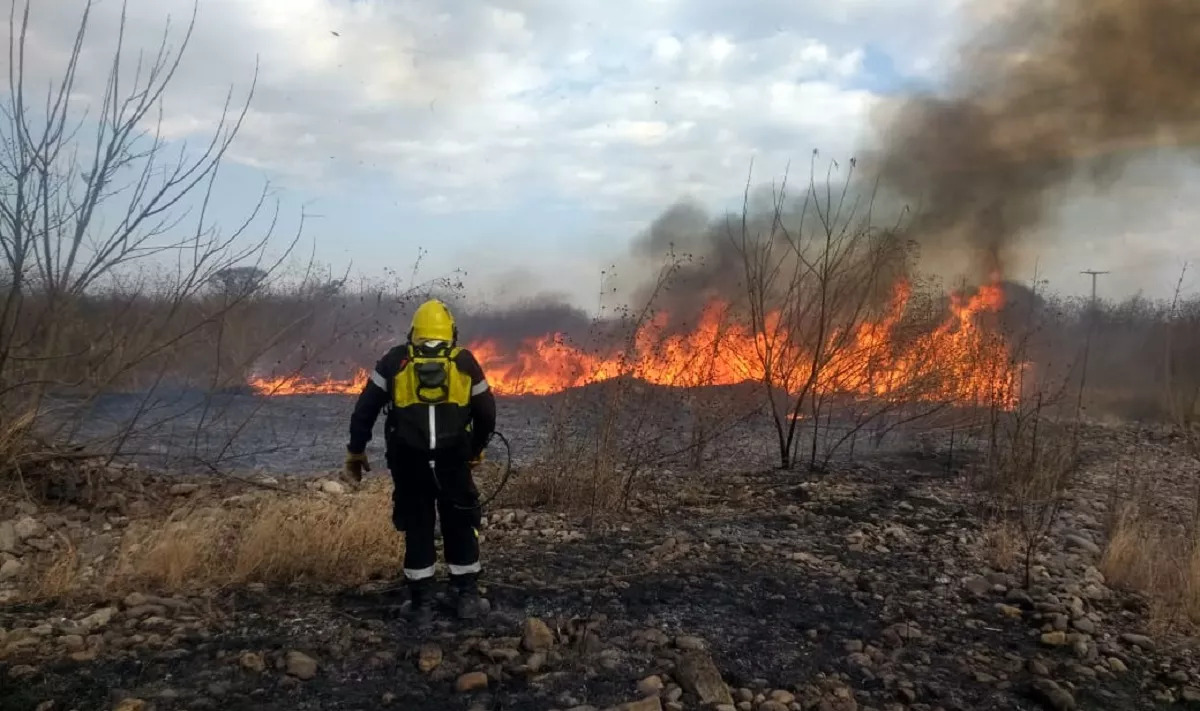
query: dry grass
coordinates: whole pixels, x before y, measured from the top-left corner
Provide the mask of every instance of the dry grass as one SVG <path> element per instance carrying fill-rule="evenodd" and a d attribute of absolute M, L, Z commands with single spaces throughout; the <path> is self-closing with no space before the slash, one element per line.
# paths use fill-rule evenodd
<path fill-rule="evenodd" d="M 395 531 L 391 519 L 390 483 L 375 477 L 362 491 L 342 496 L 326 496 L 304 491 L 291 494 L 265 491 L 178 509 L 163 518 L 134 521 L 126 532 L 111 565 L 101 571 L 85 571 L 76 548 L 68 541 L 27 583 L 24 598 L 54 599 L 99 592 L 111 595 L 134 590 L 168 593 L 192 592 L 252 582 L 287 584 L 302 581 L 354 585 L 379 577 L 398 576 L 404 556 L 403 536 Z"/>
<path fill-rule="evenodd" d="M 1012 522 L 999 521 L 990 524 L 984 531 L 983 544 L 983 550 L 986 561 L 994 568 L 1001 571 L 1015 570 L 1021 561 L 1023 546 L 1019 529 Z"/>
<path fill-rule="evenodd" d="M 51 562 L 41 570 L 31 585 L 30 596 L 36 599 L 57 599 L 67 596 L 77 587 L 79 566 L 80 562 L 78 550 L 74 544 L 68 541 L 68 545 L 63 549 L 57 552 Z"/>
<path fill-rule="evenodd" d="M 362 491 L 345 496 L 329 497 L 307 494 L 285 495 L 270 493 L 249 498 L 236 505 L 213 506 L 178 512 L 166 521 L 140 525 L 127 533 L 119 561 L 108 583 L 118 588 L 133 587 L 178 591 L 252 582 L 277 583 L 308 581 L 354 584 L 379 576 L 398 574 L 403 561 L 403 538 L 392 526 L 390 490 L 384 480 L 376 478 Z"/>
<path fill-rule="evenodd" d="M 624 477 L 611 464 L 556 458 L 514 473 L 499 502 L 505 505 L 524 508 L 543 508 L 558 511 L 593 514 L 618 508 L 622 501 Z"/>
<path fill-rule="evenodd" d="M 1157 626 L 1165 627 L 1184 624 L 1191 626 L 1200 625 L 1200 552 L 1182 532 L 1169 530 L 1161 524 L 1144 517 L 1128 514 L 1119 516 L 1109 535 L 1109 541 L 1099 567 L 1111 585 L 1145 594 L 1150 599 L 1152 618 Z"/>

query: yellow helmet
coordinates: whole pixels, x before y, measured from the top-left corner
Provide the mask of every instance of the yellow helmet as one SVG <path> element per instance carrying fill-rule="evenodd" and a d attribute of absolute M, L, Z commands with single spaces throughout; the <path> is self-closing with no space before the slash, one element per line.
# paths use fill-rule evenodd
<path fill-rule="evenodd" d="M 419 306 L 413 316 L 411 327 L 409 333 L 409 342 L 416 344 L 420 344 L 430 341 L 442 341 L 453 345 L 457 340 L 457 329 L 452 314 L 444 303 L 436 299 L 430 299 Z"/>

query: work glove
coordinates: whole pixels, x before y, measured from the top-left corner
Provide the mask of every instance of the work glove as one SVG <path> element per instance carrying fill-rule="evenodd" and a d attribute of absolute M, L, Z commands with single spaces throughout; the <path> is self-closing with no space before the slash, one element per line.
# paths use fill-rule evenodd
<path fill-rule="evenodd" d="M 365 453 L 354 454 L 348 452 L 340 478 L 347 483 L 353 486 L 359 485 L 362 481 L 364 471 L 370 472 L 370 466 L 367 457 Z"/>
<path fill-rule="evenodd" d="M 468 461 L 468 465 L 472 470 L 482 464 L 484 460 L 484 452 L 480 451 L 476 456 Z"/>

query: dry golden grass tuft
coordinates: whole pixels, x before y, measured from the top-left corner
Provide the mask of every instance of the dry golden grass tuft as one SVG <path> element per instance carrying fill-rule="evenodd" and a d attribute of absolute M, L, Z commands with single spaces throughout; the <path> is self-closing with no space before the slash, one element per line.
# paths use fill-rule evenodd
<path fill-rule="evenodd" d="M 565 462 L 543 462 L 538 465 L 515 473 L 501 495 L 499 503 L 508 506 L 527 508 L 541 508 L 578 513 L 594 513 L 615 508 L 621 503 L 623 476 L 613 468 L 579 463 L 573 465 Z"/>
<path fill-rule="evenodd" d="M 1169 530 L 1160 523 L 1128 513 L 1118 517 L 1109 535 L 1109 541 L 1099 566 L 1111 586 L 1141 592 L 1149 598 L 1153 622 L 1160 627 L 1180 625 L 1200 625 L 1200 551 L 1180 532 Z"/>
<path fill-rule="evenodd" d="M 986 561 L 997 570 L 1008 571 L 1016 569 L 1021 561 L 1023 546 L 1019 531 L 1016 526 L 1009 522 L 1000 521 L 989 524 L 984 532 L 983 549 Z"/>
<path fill-rule="evenodd" d="M 266 492 L 235 503 L 177 511 L 165 521 L 137 523 L 126 536 L 117 563 L 108 580 L 109 589 L 153 589 L 176 592 L 251 582 L 282 583 L 305 581 L 352 585 L 380 576 L 395 576 L 401 568 L 404 553 L 403 538 L 392 526 L 390 488 L 381 478 L 374 478 L 359 492 L 341 496 L 320 496 L 309 493 L 291 495 Z"/>

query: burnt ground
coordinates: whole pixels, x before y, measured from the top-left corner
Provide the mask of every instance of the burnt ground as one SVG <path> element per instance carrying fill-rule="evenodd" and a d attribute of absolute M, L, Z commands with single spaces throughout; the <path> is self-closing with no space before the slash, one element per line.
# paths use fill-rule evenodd
<path fill-rule="evenodd" d="M 1200 668 L 1185 642 L 1145 635 L 1144 600 L 1105 586 L 1090 546 L 1063 543 L 1063 536 L 1091 536 L 1071 514 L 1054 533 L 1028 591 L 1016 571 L 991 568 L 982 555 L 982 522 L 961 477 L 936 461 L 893 457 L 819 476 L 761 472 L 701 481 L 679 478 L 627 516 L 601 521 L 514 510 L 491 511 L 483 540 L 490 616 L 470 626 L 441 615 L 433 632 L 419 635 L 400 615 L 405 593 L 389 580 L 347 589 L 248 587 L 194 598 L 109 600 L 113 614 L 104 634 L 106 652 L 66 655 L 53 639 L 65 622 L 92 610 L 8 606 L 0 614 L 0 710 L 105 708 L 202 709 L 601 709 L 637 701 L 655 687 L 651 675 L 662 680 L 661 698 L 628 708 L 699 709 L 705 687 L 681 660 L 711 657 L 740 709 L 900 710 L 1127 709 L 1176 708 L 1200 702 Z M 522 640 L 529 616 L 546 622 L 551 636 Z M 456 688 L 472 670 L 487 674 L 486 688 L 468 692 Z M 315 661 L 315 671 L 291 666 L 296 650 Z M 421 648 L 430 664 L 420 670 Z"/>

